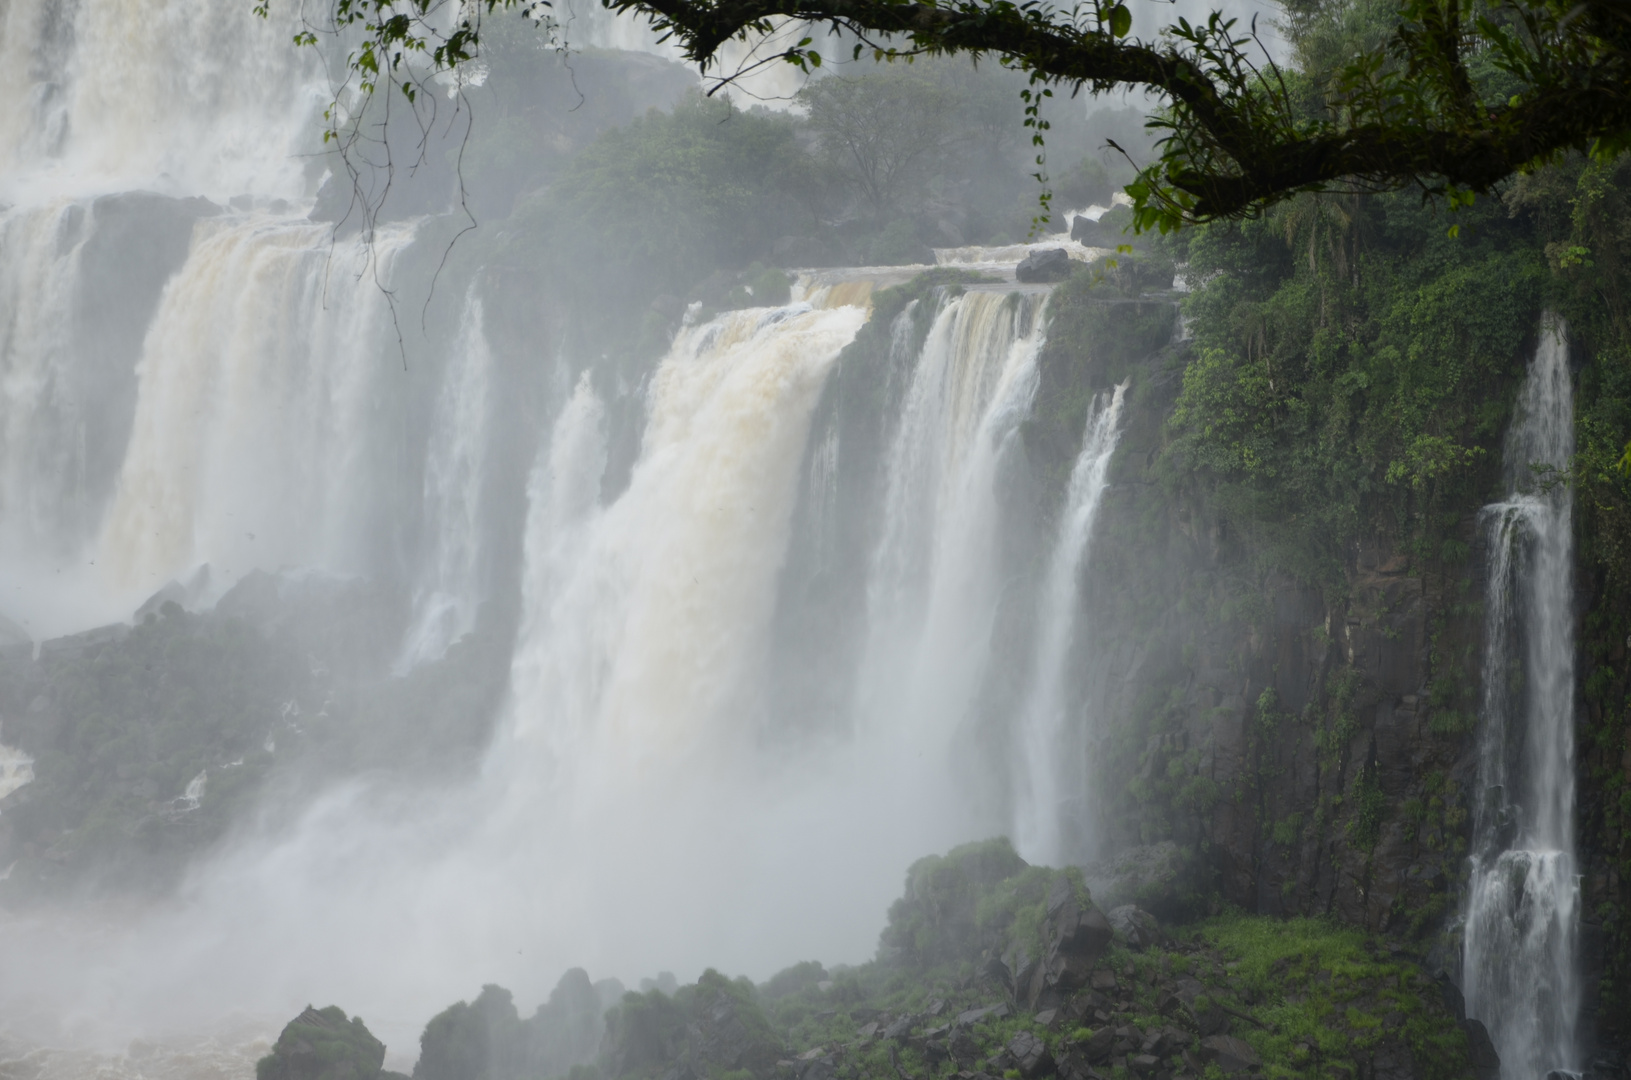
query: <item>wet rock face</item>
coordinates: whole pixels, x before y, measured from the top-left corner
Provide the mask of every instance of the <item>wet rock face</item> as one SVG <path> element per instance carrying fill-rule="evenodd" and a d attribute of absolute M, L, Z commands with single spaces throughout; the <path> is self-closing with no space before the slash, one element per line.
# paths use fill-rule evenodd
<path fill-rule="evenodd" d="M 284 1028 L 270 1054 L 260 1060 L 256 1068 L 257 1080 L 375 1080 L 380 1076 L 386 1047 L 368 1031 L 361 1018 L 348 1018 L 337 1005 L 319 1009 L 309 1006 Z"/>
<path fill-rule="evenodd" d="M 1161 470 L 1173 407 L 1192 357 L 1183 341 L 1150 345 L 1138 356 L 1119 354 L 1099 340 L 1133 340 L 1151 300 L 1115 302 L 1113 282 L 1079 290 L 1076 279 L 1058 289 L 1040 381 L 1044 387 L 1132 380 L 1092 558 L 1083 580 L 1084 628 L 1071 648 L 1082 686 L 1092 688 L 1115 747 L 1092 761 L 1099 839 L 1079 852 L 1096 901 L 1108 909 L 1130 902 L 1169 920 L 1202 916 L 1216 897 L 1254 913 L 1331 915 L 1373 931 L 1426 938 L 1442 925 L 1464 865 L 1470 805 L 1480 626 L 1455 590 L 1467 567 L 1420 558 L 1375 539 L 1340 555 L 1342 587 L 1322 590 L 1252 561 L 1265 538 L 1236 536 L 1208 497 L 1164 486 Z M 1040 415 L 1026 445 L 1039 475 L 1068 474 L 1068 448 L 1054 433 L 1080 430 L 1077 417 Z M 1476 507 L 1456 528 L 1472 542 Z"/>

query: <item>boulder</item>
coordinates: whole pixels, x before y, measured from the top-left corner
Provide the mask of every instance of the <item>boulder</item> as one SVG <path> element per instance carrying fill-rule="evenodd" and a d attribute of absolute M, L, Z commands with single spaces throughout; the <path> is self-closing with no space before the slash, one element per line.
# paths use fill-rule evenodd
<path fill-rule="evenodd" d="M 1071 239 L 1086 246 L 1093 247 L 1114 247 L 1118 242 L 1100 222 L 1081 214 L 1075 217 L 1070 230 Z"/>
<path fill-rule="evenodd" d="M 1476 1019 L 1468 1018 L 1461 1021 L 1461 1025 L 1468 1038 L 1469 1062 L 1474 1076 L 1479 1080 L 1498 1080 L 1501 1076 L 1501 1063 L 1488 1030 L 1482 1022 Z"/>
<path fill-rule="evenodd" d="M 966 1028 L 986 1019 L 1002 1019 L 1010 1013 L 1006 1005 L 999 1003 L 974 1009 L 966 1010 L 958 1015 L 955 1022 L 958 1026 Z"/>
<path fill-rule="evenodd" d="M 1106 917 L 1114 934 L 1132 949 L 1141 951 L 1152 946 L 1164 944 L 1167 938 L 1155 916 L 1131 904 L 1126 904 L 1111 910 Z"/>
<path fill-rule="evenodd" d="M 1112 1053 L 1116 1039 L 1114 1030 L 1106 1025 L 1095 1030 L 1088 1039 L 1079 1044 L 1086 1058 L 1095 1065 L 1108 1061 Z"/>
<path fill-rule="evenodd" d="M 309 1006 L 285 1027 L 268 1055 L 260 1059 L 256 1066 L 256 1080 L 379 1080 L 386 1047 L 368 1031 L 361 1018 L 349 1018 L 337 1005 L 319 1009 Z"/>
<path fill-rule="evenodd" d="M 1028 1079 L 1051 1074 L 1055 1071 L 1055 1059 L 1044 1041 L 1036 1035 L 1030 1032 L 1022 1031 L 1015 1035 L 1006 1048 L 1022 1076 Z"/>
<path fill-rule="evenodd" d="M 1103 913 L 1077 893 L 1076 885 L 1069 876 L 1061 874 L 1055 881 L 1048 897 L 1043 927 L 1045 954 L 1026 982 L 1025 997 L 1031 1008 L 1056 1004 L 1065 995 L 1094 981 L 1094 966 L 1112 939 L 1112 930 Z M 1021 993 L 1021 985 L 1015 984 L 1016 997 Z"/>
<path fill-rule="evenodd" d="M 1201 1040 L 1201 1057 L 1203 1061 L 1216 1064 L 1226 1075 L 1258 1068 L 1261 1064 L 1261 1059 L 1249 1044 L 1235 1036 L 1227 1035 L 1212 1035 Z"/>
<path fill-rule="evenodd" d="M 1031 984 L 1037 973 L 1038 962 L 1023 945 L 1014 945 L 1007 950 L 1002 959 L 1001 980 L 1016 997 L 1020 997 Z"/>
<path fill-rule="evenodd" d="M 834 1057 L 829 1053 L 821 1052 L 818 1047 L 817 1056 L 807 1059 L 803 1056 L 795 1063 L 795 1075 L 798 1080 L 834 1080 L 837 1074 L 837 1067 Z"/>
<path fill-rule="evenodd" d="M 1067 1051 L 1060 1057 L 1056 1066 L 1058 1076 L 1063 1080 L 1100 1080 L 1101 1075 L 1092 1065 L 1084 1054 L 1078 1050 Z"/>
<path fill-rule="evenodd" d="M 1065 280 L 1073 272 L 1074 264 L 1063 247 L 1030 252 L 1016 267 L 1016 280 L 1021 283 L 1053 283 Z"/>
<path fill-rule="evenodd" d="M 1006 1048 L 1002 1048 L 988 1058 L 985 1064 L 986 1069 L 997 1076 L 1001 1076 L 1012 1070 L 1017 1072 L 1018 1064 Z"/>
<path fill-rule="evenodd" d="M 977 1042 L 965 1031 L 959 1030 L 952 1036 L 947 1045 L 948 1052 L 953 1061 L 957 1063 L 961 1069 L 967 1070 L 980 1057 L 980 1048 Z"/>

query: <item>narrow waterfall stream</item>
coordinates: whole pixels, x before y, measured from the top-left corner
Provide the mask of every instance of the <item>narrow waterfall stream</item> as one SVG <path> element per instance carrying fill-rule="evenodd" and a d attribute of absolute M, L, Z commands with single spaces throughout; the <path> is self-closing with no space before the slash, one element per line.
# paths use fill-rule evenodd
<path fill-rule="evenodd" d="M 1465 922 L 1463 973 L 1467 1013 L 1483 1021 L 1495 1042 L 1506 1080 L 1526 1080 L 1577 1067 L 1576 1026 L 1581 994 L 1577 948 L 1579 888 L 1574 849 L 1574 652 L 1572 489 L 1565 481 L 1574 449 L 1572 387 L 1566 326 L 1549 316 L 1519 397 L 1505 452 L 1508 498 L 1485 507 L 1482 516 L 1488 547 L 1482 723 L 1472 868 Z"/>
<path fill-rule="evenodd" d="M 483 327 L 483 305 L 473 289 L 466 298 L 453 356 L 434 404 L 421 507 L 432 533 L 416 570 L 411 621 L 395 670 L 402 673 L 445 654 L 449 646 L 475 628 L 478 604 L 484 599 L 483 565 L 484 547 L 482 510 L 491 422 L 492 357 Z"/>
<path fill-rule="evenodd" d="M 1020 718 L 1020 753 L 1016 755 L 1018 806 L 1015 844 L 1035 861 L 1054 865 L 1068 858 L 1063 837 L 1067 824 L 1084 829 L 1086 821 L 1070 821 L 1066 803 L 1085 795 L 1085 777 L 1079 775 L 1075 764 L 1085 759 L 1086 747 L 1066 740 L 1071 733 L 1067 656 L 1082 605 L 1077 583 L 1090 554 L 1094 526 L 1107 484 L 1110 463 L 1119 440 L 1122 405 L 1127 387 L 1125 383 L 1097 395 L 1089 412 L 1081 450 L 1071 474 L 1066 500 L 1045 579 L 1031 696 Z"/>

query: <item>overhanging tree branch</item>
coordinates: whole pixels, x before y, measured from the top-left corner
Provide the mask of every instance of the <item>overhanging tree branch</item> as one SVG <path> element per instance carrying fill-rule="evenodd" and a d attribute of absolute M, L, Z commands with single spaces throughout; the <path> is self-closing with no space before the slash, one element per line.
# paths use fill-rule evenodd
<path fill-rule="evenodd" d="M 1298 192 L 1336 187 L 1390 189 L 1413 185 L 1452 196 L 1452 204 L 1568 150 L 1613 154 L 1631 144 L 1631 14 L 1617 0 L 1399 0 L 1399 27 L 1384 50 L 1356 58 L 1317 87 L 1294 99 L 1285 73 L 1264 56 L 1262 69 L 1246 55 L 1256 38 L 1236 35 L 1233 22 L 1215 14 L 1202 25 L 1179 20 L 1157 43 L 1128 38 L 1131 17 L 1122 0 L 1097 0 L 1065 11 L 1031 0 L 600 0 L 613 12 L 644 18 L 705 72 L 717 72 L 730 41 L 758 44 L 791 24 L 846 33 L 884 60 L 919 54 L 959 54 L 996 60 L 1032 74 L 1033 80 L 1091 94 L 1126 86 L 1156 91 L 1167 104 L 1150 125 L 1163 133 L 1159 157 L 1131 187 L 1138 227 L 1168 229 L 1187 222 L 1246 216 Z M 440 70 L 468 61 L 479 47 L 481 16 L 502 7 L 538 17 L 538 0 L 482 0 L 464 7 L 452 30 L 436 31 L 432 15 L 449 0 L 333 0 L 336 28 L 363 28 L 364 42 L 351 58 L 363 90 L 422 55 Z M 1476 75 L 1473 62 L 1522 86 L 1521 92 L 1497 101 Z M 823 61 L 806 35 L 779 57 L 808 71 Z"/>

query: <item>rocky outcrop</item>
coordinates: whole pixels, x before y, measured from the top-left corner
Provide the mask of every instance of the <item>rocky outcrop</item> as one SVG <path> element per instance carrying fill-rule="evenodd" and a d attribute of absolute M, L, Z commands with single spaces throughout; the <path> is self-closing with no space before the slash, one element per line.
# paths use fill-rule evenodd
<path fill-rule="evenodd" d="M 606 1034 L 599 1058 L 608 1077 L 664 1077 L 670 1080 L 704 1080 L 727 1073 L 746 1073 L 757 1078 L 769 1078 L 785 1055 L 784 1045 L 763 1013 L 751 982 L 732 981 L 710 968 L 693 986 L 681 988 L 672 998 L 659 990 L 626 994 L 621 1003 L 606 1014 Z"/>
<path fill-rule="evenodd" d="M 1080 213 L 1075 217 L 1070 230 L 1070 239 L 1089 247 L 1106 247 L 1113 246 L 1118 242 L 1100 222 Z"/>
<path fill-rule="evenodd" d="M 1085 887 L 1081 887 L 1067 874 L 1055 878 L 1048 897 L 1043 923 L 1043 949 L 1026 985 L 1022 986 L 1017 975 L 1015 981 L 1016 998 L 1022 993 L 1027 1005 L 1034 1010 L 1060 1006 L 1070 993 L 1088 984 L 1094 967 L 1110 943 L 1113 929 L 1104 914 L 1088 900 Z"/>
<path fill-rule="evenodd" d="M 1062 281 L 1069 277 L 1075 265 L 1064 248 L 1055 248 L 1029 252 L 1016 268 L 1015 276 L 1018 283 L 1052 283 Z"/>
<path fill-rule="evenodd" d="M 309 1006 L 284 1028 L 270 1053 L 256 1064 L 256 1080 L 376 1080 L 380 1077 L 386 1046 L 369 1032 L 360 1017 L 349 1019 L 337 1005 L 319 1009 Z"/>

